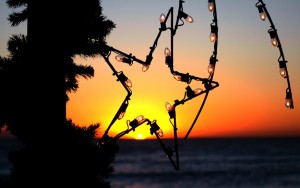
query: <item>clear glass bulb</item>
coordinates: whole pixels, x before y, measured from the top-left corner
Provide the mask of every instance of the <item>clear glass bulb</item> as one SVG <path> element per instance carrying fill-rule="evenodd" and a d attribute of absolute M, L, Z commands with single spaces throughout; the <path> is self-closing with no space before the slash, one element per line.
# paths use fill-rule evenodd
<path fill-rule="evenodd" d="M 278 42 L 277 37 L 275 37 L 271 39 L 272 45 L 275 47 L 277 47 L 279 43 Z"/>
<path fill-rule="evenodd" d="M 289 88 L 286 90 L 285 107 L 286 106 L 288 108 L 293 109 L 294 107 L 292 98 L 292 94 Z"/>
<path fill-rule="evenodd" d="M 288 77 L 287 76 L 287 72 L 285 67 L 279 69 L 280 75 L 284 78 Z"/>
<path fill-rule="evenodd" d="M 169 112 L 174 110 L 174 106 L 172 105 L 168 102 L 166 102 L 165 106 L 167 110 L 168 112 L 169 110 Z"/>
<path fill-rule="evenodd" d="M 285 105 L 287 108 L 291 108 L 292 104 L 293 103 L 291 98 L 286 98 L 285 101 Z"/>
<path fill-rule="evenodd" d="M 130 88 L 132 87 L 132 83 L 128 78 L 125 82 L 125 85 Z"/>
<path fill-rule="evenodd" d="M 163 137 L 163 132 L 160 128 L 158 131 L 155 132 L 157 133 L 159 137 Z"/>
<path fill-rule="evenodd" d="M 211 42 L 215 42 L 217 40 L 216 35 L 216 33 L 211 33 L 210 36 L 210 40 Z"/>
<path fill-rule="evenodd" d="M 194 90 L 195 95 L 199 95 L 203 90 L 200 88 L 198 88 Z"/>
<path fill-rule="evenodd" d="M 174 77 L 177 81 L 181 81 L 182 79 L 183 78 L 179 75 L 175 75 Z"/>
<path fill-rule="evenodd" d="M 259 14 L 259 16 L 261 19 L 261 20 L 265 21 L 267 17 L 267 16 L 264 10 L 264 6 L 262 5 L 257 5 L 258 10 Z"/>
<path fill-rule="evenodd" d="M 259 14 L 261 19 L 261 20 L 265 21 L 267 17 L 265 12 L 263 11 Z"/>
<path fill-rule="evenodd" d="M 144 72 L 145 72 L 149 69 L 150 65 L 143 65 L 142 70 Z"/>
<path fill-rule="evenodd" d="M 164 51 L 164 53 L 165 57 L 170 56 L 171 56 L 171 52 L 169 48 L 167 46 Z"/>
<path fill-rule="evenodd" d="M 185 19 L 187 22 L 191 23 L 195 22 L 194 21 L 192 17 L 188 15 Z"/>
<path fill-rule="evenodd" d="M 115 55 L 115 59 L 120 62 L 127 63 L 131 65 L 132 64 L 132 60 L 131 59 L 120 54 L 116 56 Z"/>
<path fill-rule="evenodd" d="M 143 115 L 140 115 L 136 117 L 137 122 L 138 120 L 138 125 L 142 124 L 145 120 L 145 119 Z"/>
<path fill-rule="evenodd" d="M 120 113 L 118 117 L 118 120 L 122 119 L 124 117 L 125 113 L 125 111 L 124 111 Z"/>
<path fill-rule="evenodd" d="M 214 72 L 215 66 L 214 64 L 209 64 L 208 67 L 208 72 L 210 75 Z"/>
<path fill-rule="evenodd" d="M 215 11 L 214 10 L 214 3 L 212 2 L 208 2 L 208 10 L 211 12 Z"/>
<path fill-rule="evenodd" d="M 165 16 L 163 13 L 160 15 L 160 21 L 161 23 L 165 22 L 166 17 Z"/>
<path fill-rule="evenodd" d="M 123 61 L 124 56 L 120 55 L 118 55 L 114 58 L 118 61 L 120 62 L 124 62 Z"/>

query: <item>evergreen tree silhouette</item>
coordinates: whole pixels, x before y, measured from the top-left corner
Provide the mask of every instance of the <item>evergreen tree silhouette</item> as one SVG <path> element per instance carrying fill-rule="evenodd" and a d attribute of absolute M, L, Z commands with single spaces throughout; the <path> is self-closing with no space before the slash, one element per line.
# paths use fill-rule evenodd
<path fill-rule="evenodd" d="M 100 148 L 94 141 L 95 137 L 95 131 L 100 125 L 96 124 L 80 128 L 70 120 L 66 119 L 66 104 L 68 100 L 67 93 L 78 90 L 78 75 L 89 79 L 95 74 L 92 66 L 79 66 L 74 63 L 73 58 L 77 55 L 88 57 L 97 57 L 107 36 L 116 25 L 102 14 L 101 0 L 77 1 L 65 0 L 64 2 L 56 0 L 52 1 L 14 0 L 7 0 L 7 5 L 11 8 L 25 8 L 21 11 L 12 13 L 8 18 L 12 26 L 17 26 L 22 22 L 27 20 L 27 35 L 13 35 L 8 42 L 9 57 L 0 57 L 0 87 L 5 91 L 0 94 L 2 106 L 0 110 L 0 127 L 7 125 L 8 130 L 19 140 L 26 145 L 23 149 L 11 152 L 9 158 L 13 165 L 11 179 L 7 183 L 6 187 L 33 186 L 60 186 L 111 187 L 108 178 L 113 169 L 112 164 L 118 147 L 115 142 Z"/>

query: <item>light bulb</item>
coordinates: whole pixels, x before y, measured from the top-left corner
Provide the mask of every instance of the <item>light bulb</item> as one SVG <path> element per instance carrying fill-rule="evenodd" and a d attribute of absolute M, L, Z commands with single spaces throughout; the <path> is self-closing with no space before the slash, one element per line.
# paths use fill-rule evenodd
<path fill-rule="evenodd" d="M 185 19 L 187 22 L 191 23 L 195 22 L 194 21 L 192 17 L 188 15 Z"/>
<path fill-rule="evenodd" d="M 115 59 L 120 62 L 126 63 L 130 65 L 133 63 L 131 59 L 119 54 L 119 55 L 116 56 Z"/>
<path fill-rule="evenodd" d="M 215 64 L 209 64 L 208 67 L 208 72 L 210 75 L 213 74 L 215 68 Z"/>
<path fill-rule="evenodd" d="M 210 35 L 210 40 L 211 42 L 215 42 L 217 40 L 216 33 L 213 33 L 213 31 Z"/>
<path fill-rule="evenodd" d="M 185 82 L 189 84 L 192 80 L 189 75 L 188 72 L 187 74 L 177 75 L 175 75 L 173 76 L 175 80 L 176 79 L 178 81 L 180 81 Z"/>
<path fill-rule="evenodd" d="M 260 16 L 261 20 L 265 21 L 267 17 L 265 12 L 264 11 L 260 13 Z"/>
<path fill-rule="evenodd" d="M 264 10 L 263 11 L 263 6 L 262 5 L 258 5 L 257 7 L 259 12 L 259 17 L 260 15 L 261 20 L 265 21 L 267 17 L 267 16 Z"/>
<path fill-rule="evenodd" d="M 167 46 L 164 51 L 164 53 L 165 57 L 170 56 L 171 56 L 171 52 L 169 48 Z"/>
<path fill-rule="evenodd" d="M 160 16 L 160 23 L 166 22 L 165 21 L 166 18 L 164 14 L 162 13 Z"/>
<path fill-rule="evenodd" d="M 214 10 L 214 2 L 213 4 L 212 0 L 209 0 L 208 3 L 208 10 L 211 12 L 215 11 Z"/>
<path fill-rule="evenodd" d="M 150 65 L 143 65 L 142 70 L 144 72 L 145 72 L 149 69 Z"/>
<path fill-rule="evenodd" d="M 287 76 L 287 74 L 286 67 L 281 68 L 279 69 L 280 75 L 284 78 L 288 77 Z"/>
<path fill-rule="evenodd" d="M 161 28 L 160 29 L 161 31 L 165 31 L 167 29 L 166 26 L 166 22 L 165 24 L 166 18 L 164 14 L 161 14 L 160 17 L 160 22 Z"/>
<path fill-rule="evenodd" d="M 143 115 L 139 115 L 141 116 L 138 116 L 133 120 L 130 122 L 129 123 L 129 124 L 133 129 L 134 132 L 135 128 L 142 124 L 144 122 L 145 122 L 144 116 Z"/>
<path fill-rule="evenodd" d="M 275 29 L 272 29 L 268 30 L 268 32 L 270 36 L 272 45 L 275 47 L 277 47 L 279 44 L 277 32 Z"/>
<path fill-rule="evenodd" d="M 128 106 L 128 101 L 125 101 L 120 108 L 120 113 L 118 117 L 118 120 L 122 119 L 124 117 L 126 110 Z"/>
<path fill-rule="evenodd" d="M 168 112 L 169 112 L 174 110 L 174 106 L 169 103 L 170 102 L 166 102 L 165 105 L 166 108 Z"/>
<path fill-rule="evenodd" d="M 183 78 L 179 75 L 175 75 L 174 77 L 177 81 L 181 81 L 182 79 Z"/>
<path fill-rule="evenodd" d="M 218 28 L 216 25 L 211 24 L 211 32 L 210 37 L 209 37 L 211 42 L 215 42 L 217 40 L 217 36 Z"/>
<path fill-rule="evenodd" d="M 169 103 L 167 102 L 166 101 L 165 106 L 168 112 L 169 116 L 171 119 L 175 118 L 175 107 Z"/>
<path fill-rule="evenodd" d="M 120 55 L 116 55 L 118 56 L 115 56 L 115 59 L 120 62 L 124 62 L 123 61 L 124 56 Z"/>
<path fill-rule="evenodd" d="M 154 131 L 159 137 L 163 137 L 163 132 L 157 124 L 155 119 L 150 125 L 151 126 L 150 131 L 151 135 L 153 135 Z"/>
<path fill-rule="evenodd" d="M 125 111 L 124 111 L 120 113 L 118 117 L 118 120 L 122 119 L 124 117 L 125 113 Z"/>
<path fill-rule="evenodd" d="M 292 104 L 293 102 L 291 98 L 286 98 L 285 101 L 285 105 L 287 108 L 291 108 L 292 106 Z"/>
<path fill-rule="evenodd" d="M 287 73 L 286 64 L 287 61 L 279 61 L 279 72 L 282 77 L 285 78 L 287 77 Z"/>
<path fill-rule="evenodd" d="M 142 115 L 140 115 L 136 117 L 136 119 L 138 123 L 138 125 L 142 124 L 145 120 L 144 116 Z"/>
<path fill-rule="evenodd" d="M 275 47 L 277 47 L 279 43 L 278 42 L 277 37 L 275 37 L 271 39 L 272 45 Z"/>
<path fill-rule="evenodd" d="M 182 18 L 184 18 L 187 22 L 192 23 L 194 22 L 192 21 L 194 21 L 192 17 L 182 11 L 179 12 L 179 17 Z"/>
<path fill-rule="evenodd" d="M 199 95 L 203 90 L 200 88 L 198 88 L 194 90 L 195 95 Z"/>
<path fill-rule="evenodd" d="M 166 47 L 164 51 L 164 54 L 166 58 L 165 59 L 165 64 L 167 64 L 172 70 L 173 68 L 173 63 L 171 55 L 171 53 L 170 49 Z"/>
<path fill-rule="evenodd" d="M 158 131 L 155 132 L 157 133 L 159 137 L 163 137 L 163 132 L 160 128 Z"/>
<path fill-rule="evenodd" d="M 294 107 L 292 98 L 292 94 L 289 88 L 286 90 L 285 107 L 286 106 L 288 108 L 293 109 Z"/>
<path fill-rule="evenodd" d="M 125 82 L 125 85 L 130 88 L 132 87 L 132 83 L 128 78 Z"/>

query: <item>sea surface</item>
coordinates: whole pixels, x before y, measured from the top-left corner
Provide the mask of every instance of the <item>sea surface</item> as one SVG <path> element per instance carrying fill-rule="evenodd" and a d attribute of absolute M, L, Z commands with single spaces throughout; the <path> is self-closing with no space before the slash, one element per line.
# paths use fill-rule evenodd
<path fill-rule="evenodd" d="M 179 164 L 179 170 L 176 170 L 171 161 L 165 154 L 160 144 L 157 140 L 119 140 L 120 149 L 112 165 L 116 171 L 109 178 L 112 188 L 300 188 L 300 138 L 266 138 L 222 139 L 190 139 L 178 141 L 178 161 L 175 154 L 171 158 Z M 0 176 L 8 175 L 10 166 L 7 159 L 7 151 L 11 148 L 17 147 L 13 143 L 0 139 Z M 174 140 L 161 140 L 167 146 L 174 147 Z"/>
<path fill-rule="evenodd" d="M 296 188 L 300 188 L 300 139 L 282 139 L 269 139 L 191 139 L 179 141 L 179 170 L 176 170 L 168 158 L 167 158 L 159 144 L 156 140 L 136 141 L 127 141 L 123 140 L 119 142 L 120 150 L 114 163 L 115 172 L 111 179 L 112 187 L 117 188 L 194 188 Z M 175 141 L 169 140 L 165 140 L 166 146 L 172 146 Z"/>
<path fill-rule="evenodd" d="M 22 144 L 18 142 L 14 139 L 10 137 L 2 136 L 0 134 L 0 180 L 4 177 L 9 175 L 10 171 L 11 165 L 8 160 L 8 157 L 9 151 L 17 149 L 22 147 Z"/>

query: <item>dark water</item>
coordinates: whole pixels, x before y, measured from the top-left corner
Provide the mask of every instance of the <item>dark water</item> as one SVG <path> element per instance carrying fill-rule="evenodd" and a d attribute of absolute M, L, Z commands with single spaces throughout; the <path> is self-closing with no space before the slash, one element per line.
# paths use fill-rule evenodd
<path fill-rule="evenodd" d="M 115 171 L 110 178 L 112 188 L 192 188 L 267 188 L 300 188 L 300 138 L 289 138 L 271 139 L 197 139 L 179 140 L 179 165 L 180 169 L 176 170 L 164 153 L 157 140 L 134 141 L 128 140 L 119 140 L 120 149 L 113 164 Z M 14 142 L 7 140 L 0 139 L 0 176 L 8 175 L 10 166 L 7 160 L 7 152 L 11 148 L 19 147 Z M 173 146 L 173 140 L 162 140 L 168 146 Z"/>
<path fill-rule="evenodd" d="M 237 187 L 246 188 L 300 188 L 300 139 L 288 139 L 211 139 L 179 140 L 179 163 L 180 167 L 179 171 L 175 170 L 172 164 L 164 154 L 159 144 L 156 140 L 150 141 L 120 141 L 120 151 L 117 156 L 114 166 L 116 171 L 111 178 L 112 187 L 117 188 L 135 188 L 139 187 L 148 188 L 173 187 L 178 188 L 191 188 L 189 187 L 202 188 L 220 187 L 229 188 Z M 173 142 L 168 140 L 164 142 L 172 146 Z"/>
<path fill-rule="evenodd" d="M 0 136 L 0 181 L 2 177 L 6 176 L 10 173 L 10 169 L 11 165 L 9 163 L 8 159 L 8 155 L 9 151 L 22 147 L 22 144 L 19 143 L 15 140 L 10 137 L 6 137 Z"/>

